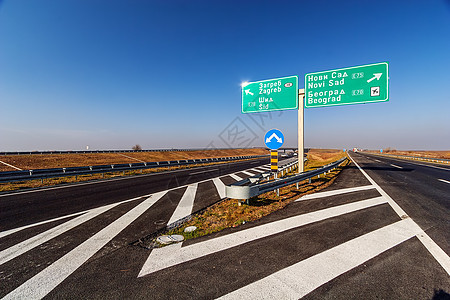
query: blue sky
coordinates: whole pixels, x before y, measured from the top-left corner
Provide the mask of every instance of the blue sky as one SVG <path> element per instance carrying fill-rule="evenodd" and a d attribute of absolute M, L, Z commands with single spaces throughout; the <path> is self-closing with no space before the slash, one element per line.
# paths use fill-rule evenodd
<path fill-rule="evenodd" d="M 263 146 L 264 133 L 273 127 L 284 131 L 286 146 L 297 146 L 297 111 L 250 114 L 241 114 L 241 82 L 299 75 L 299 88 L 304 88 L 303 77 L 307 73 L 387 61 L 389 65 L 390 95 L 389 102 L 305 109 L 305 146 L 327 148 L 380 148 L 450 150 L 450 0 L 363 1 L 193 1 L 41 0 L 37 1 L 5 0 L 0 2 L 0 151 L 43 150 L 122 149 L 128 149 L 139 143 L 144 149 L 177 147 L 184 148 Z"/>

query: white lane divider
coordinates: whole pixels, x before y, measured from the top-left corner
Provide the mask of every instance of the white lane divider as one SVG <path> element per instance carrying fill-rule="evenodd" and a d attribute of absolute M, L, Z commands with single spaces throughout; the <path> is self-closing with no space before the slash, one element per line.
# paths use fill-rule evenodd
<path fill-rule="evenodd" d="M 214 178 L 213 181 L 214 185 L 215 185 L 221 199 L 225 198 L 225 186 L 223 182 L 218 178 Z"/>
<path fill-rule="evenodd" d="M 390 164 L 390 166 L 401 169 L 402 169 L 404 168 L 393 164 Z"/>
<path fill-rule="evenodd" d="M 368 186 L 363 186 L 351 188 L 347 188 L 322 192 L 315 193 L 303 196 L 296 200 L 294 202 L 326 197 L 349 193 L 353 192 L 366 190 L 375 189 L 375 186 L 371 185 L 366 185 Z"/>
<path fill-rule="evenodd" d="M 2 299 L 41 299 L 57 286 L 77 269 L 118 234 L 146 211 L 155 203 L 166 194 L 167 190 L 154 194 L 150 197 L 132 209 L 115 221 L 62 257 L 45 269 L 8 294 Z"/>
<path fill-rule="evenodd" d="M 450 184 L 450 181 L 449 181 L 442 179 L 438 179 L 439 181 Z"/>
<path fill-rule="evenodd" d="M 322 285 L 384 252 L 417 235 L 422 230 L 410 219 L 405 219 L 381 228 L 346 242 L 279 271 L 249 285 L 218 298 L 220 299 L 299 299 Z"/>
<path fill-rule="evenodd" d="M 170 224 L 183 218 L 191 214 L 192 212 L 195 197 L 198 186 L 197 182 L 196 184 L 189 185 L 183 195 L 178 205 L 167 224 Z"/>
<path fill-rule="evenodd" d="M 444 269 L 450 276 L 450 257 L 429 237 L 423 230 L 422 233 L 417 236 L 422 243 Z M 372 178 L 357 164 L 350 155 L 349 156 L 352 161 L 369 181 L 375 186 L 379 193 L 385 197 L 390 205 L 399 216 L 404 219 L 409 217 L 403 210 Z"/>
<path fill-rule="evenodd" d="M 161 248 L 153 249 L 137 277 L 141 277 L 166 268 L 221 251 L 246 243 L 269 236 L 281 233 L 281 232 L 330 218 L 375 206 L 386 203 L 386 199 L 382 197 L 378 197 L 370 199 L 342 205 L 321 210 L 281 220 L 251 228 L 243 230 L 237 232 L 184 247 L 182 247 L 182 243 L 175 244 Z"/>
<path fill-rule="evenodd" d="M 19 168 L 5 162 L 1 161 L 0 162 L 1 163 L 5 165 L 20 171 L 21 171 L 23 170 Z"/>

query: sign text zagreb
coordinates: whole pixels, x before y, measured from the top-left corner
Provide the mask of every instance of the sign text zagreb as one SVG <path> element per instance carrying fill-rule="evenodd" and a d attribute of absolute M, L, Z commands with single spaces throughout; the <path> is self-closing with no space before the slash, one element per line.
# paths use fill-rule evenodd
<path fill-rule="evenodd" d="M 318 107 L 340 105 L 364 103 L 375 102 L 388 101 L 388 62 L 382 62 L 382 63 L 332 70 L 306 74 L 305 77 L 305 107 Z"/>

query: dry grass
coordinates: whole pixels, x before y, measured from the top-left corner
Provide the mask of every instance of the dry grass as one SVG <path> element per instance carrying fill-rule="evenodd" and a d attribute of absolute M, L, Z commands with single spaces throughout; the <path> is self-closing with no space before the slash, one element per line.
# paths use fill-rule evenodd
<path fill-rule="evenodd" d="M 235 156 L 254 155 L 264 155 L 269 153 L 266 149 L 259 148 L 253 149 L 240 149 L 218 150 L 190 151 L 145 152 L 117 153 L 68 154 L 34 155 L 0 156 L 0 160 L 23 170 L 29 170 L 53 168 L 73 167 L 118 164 L 144 162 L 152 162 L 176 160 L 198 159 L 205 158 L 214 158 Z M 0 171 L 14 171 L 15 169 L 0 163 Z"/>
<path fill-rule="evenodd" d="M 316 192 L 325 188 L 332 184 L 344 166 L 342 166 L 322 177 L 313 179 L 311 183 L 307 180 L 299 183 L 299 189 L 297 189 L 295 184 L 280 189 L 280 197 L 274 192 L 267 193 L 249 200 L 249 205 L 241 205 L 239 200 L 233 199 L 228 199 L 220 202 L 208 208 L 203 212 L 195 216 L 189 221 L 183 224 L 182 226 L 171 231 L 167 234 L 180 234 L 184 236 L 188 239 L 206 235 L 231 227 L 235 227 L 248 222 L 252 222 L 270 214 L 283 208 L 295 200 L 304 195 Z M 341 151 L 330 151 L 322 152 L 313 150 L 310 154 L 309 162 L 310 166 L 321 166 L 337 160 L 346 155 Z M 199 229 L 191 233 L 184 233 L 184 229 L 189 226 L 195 226 Z"/>
<path fill-rule="evenodd" d="M 383 151 L 383 154 L 403 155 L 408 156 L 414 156 L 431 158 L 435 158 L 450 159 L 450 151 L 416 151 L 410 150 L 412 151 L 391 150 L 386 150 L 388 151 Z M 377 151 L 370 150 L 369 153 L 374 153 L 381 154 L 379 153 L 381 152 Z"/>

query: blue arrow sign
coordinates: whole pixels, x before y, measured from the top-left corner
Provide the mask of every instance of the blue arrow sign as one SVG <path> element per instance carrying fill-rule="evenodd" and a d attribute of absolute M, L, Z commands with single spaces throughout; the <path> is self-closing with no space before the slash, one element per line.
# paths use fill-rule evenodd
<path fill-rule="evenodd" d="M 276 129 L 271 129 L 273 130 L 270 130 L 265 134 L 264 141 L 267 147 L 272 150 L 275 150 L 280 148 L 284 142 L 284 136 L 280 130 Z"/>

